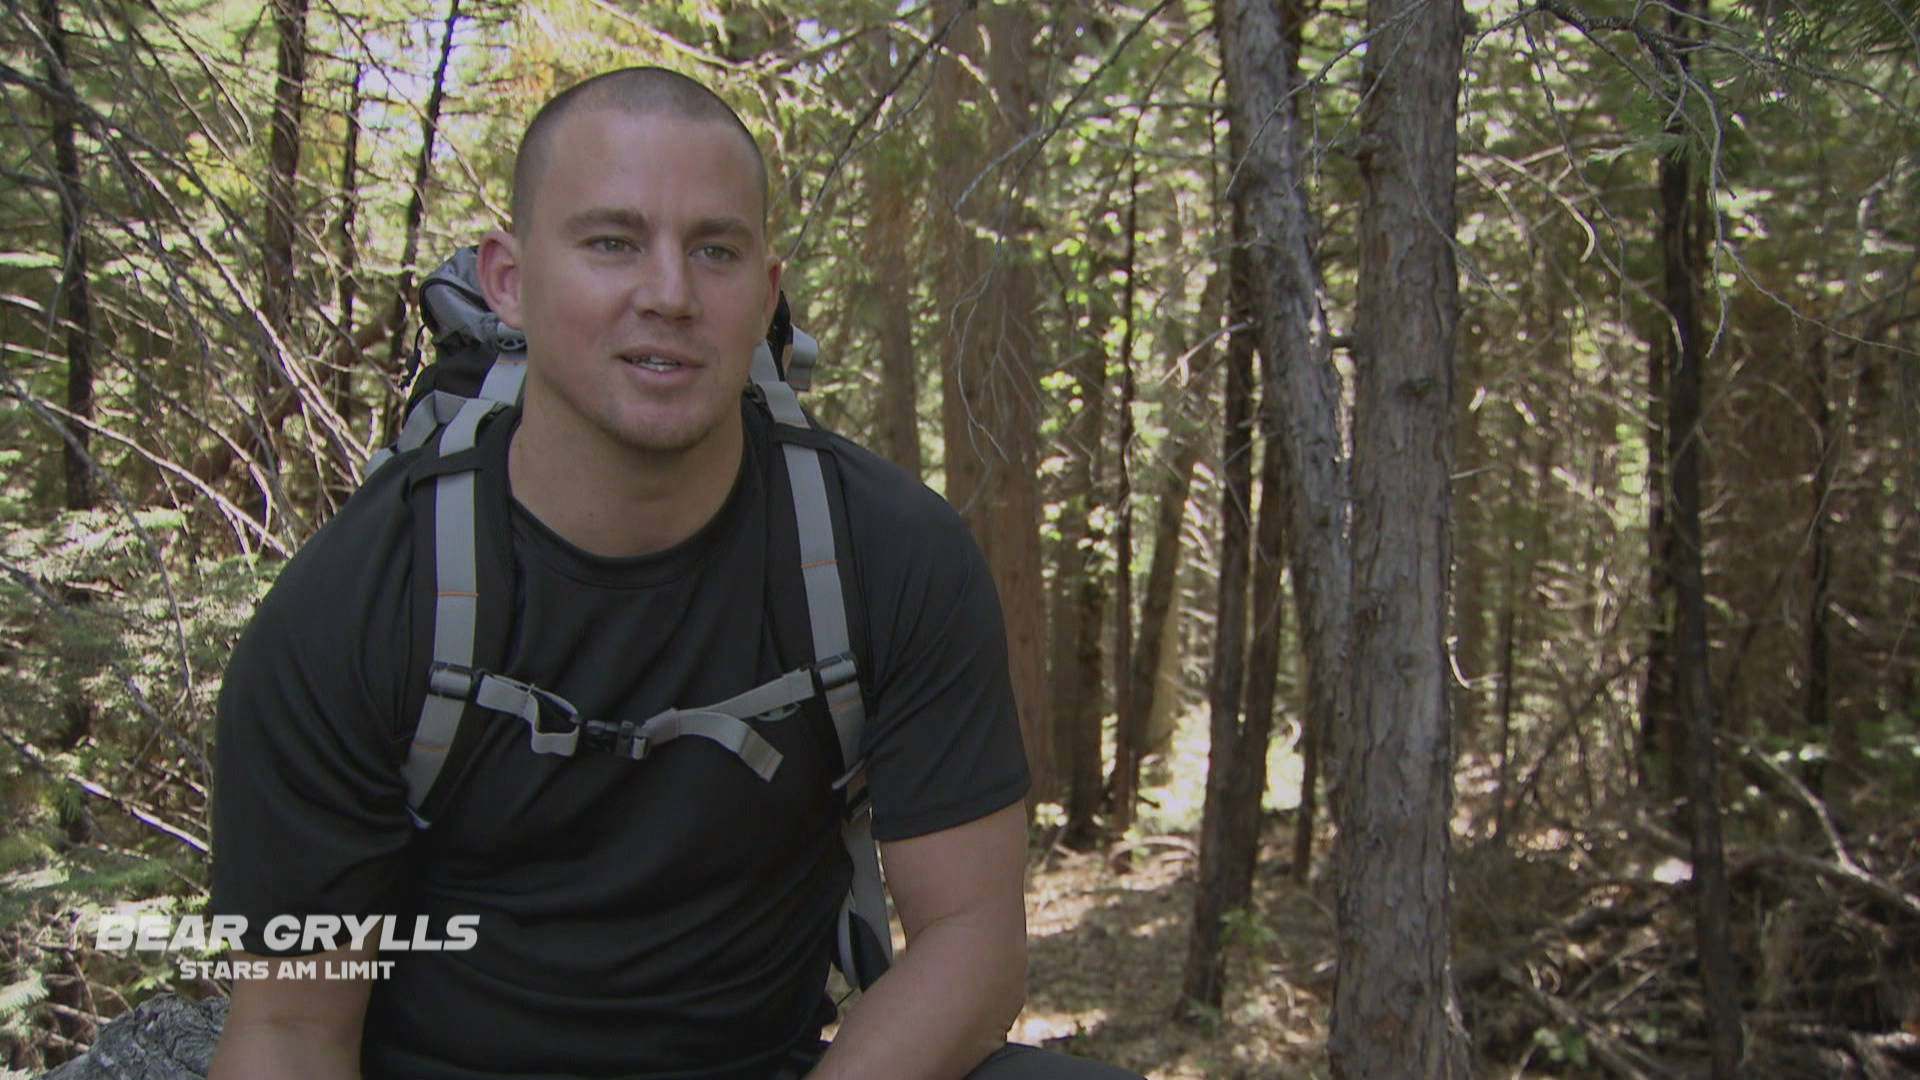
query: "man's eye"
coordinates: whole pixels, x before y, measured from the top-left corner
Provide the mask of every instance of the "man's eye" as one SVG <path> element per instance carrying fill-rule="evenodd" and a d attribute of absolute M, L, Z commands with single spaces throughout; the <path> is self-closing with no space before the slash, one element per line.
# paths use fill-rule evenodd
<path fill-rule="evenodd" d="M 597 251 L 612 254 L 622 253 L 631 250 L 632 246 L 627 240 L 617 237 L 599 237 L 589 241 L 588 246 Z"/>
<path fill-rule="evenodd" d="M 723 245 L 705 245 L 698 249 L 698 253 L 704 258 L 715 261 L 729 261 L 738 258 L 738 252 L 731 248 Z"/>

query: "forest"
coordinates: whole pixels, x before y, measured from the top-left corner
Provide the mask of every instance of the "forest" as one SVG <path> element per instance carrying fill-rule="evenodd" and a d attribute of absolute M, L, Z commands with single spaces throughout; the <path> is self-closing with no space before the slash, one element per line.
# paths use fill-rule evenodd
<path fill-rule="evenodd" d="M 506 220 L 513 145 L 541 101 L 596 71 L 652 63 L 696 75 L 733 103 L 766 149 L 786 294 L 822 356 L 807 407 L 942 492 L 974 531 L 998 584 L 1031 770 L 1030 1001 L 1013 1034 L 1165 1078 L 1920 1077 L 1920 4 L 1913 0 L 906 0 L 391 0 L 8 0 L 0 34 L 0 786 L 0 1075 L 31 1077 L 83 1055 L 111 1019 L 158 995 L 217 1000 L 226 987 L 148 954 L 95 948 L 103 913 L 198 912 L 208 903 L 210 737 L 227 651 L 280 568 L 354 491 L 373 452 L 393 441 L 412 379 L 433 356 L 416 289 L 441 260 Z"/>

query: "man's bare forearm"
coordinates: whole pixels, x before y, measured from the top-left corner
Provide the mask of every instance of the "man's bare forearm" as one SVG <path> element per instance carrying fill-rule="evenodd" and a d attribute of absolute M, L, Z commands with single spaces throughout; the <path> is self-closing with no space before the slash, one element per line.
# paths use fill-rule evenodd
<path fill-rule="evenodd" d="M 372 983 L 367 979 L 292 979 L 278 978 L 235 980 L 231 1007 L 207 1080 L 359 1080 L 362 1028 Z M 322 970 L 339 970 L 335 965 L 370 959 L 378 954 L 371 948 L 323 953 L 313 959 L 326 963 Z M 236 953 L 238 960 L 251 959 L 247 953 Z"/>
<path fill-rule="evenodd" d="M 935 925 L 924 930 L 893 967 L 850 1011 L 825 1057 L 809 1076 L 809 1080 L 958 1080 L 1005 1042 L 1006 1032 L 1024 1004 L 1026 978 L 1024 940 L 1010 950 L 1006 941 L 967 925 Z"/>
<path fill-rule="evenodd" d="M 223 1033 L 207 1080 L 360 1080 L 358 1044 L 347 1048 L 308 1025 L 263 1022 L 244 1025 L 237 1031 L 231 1023 Z"/>

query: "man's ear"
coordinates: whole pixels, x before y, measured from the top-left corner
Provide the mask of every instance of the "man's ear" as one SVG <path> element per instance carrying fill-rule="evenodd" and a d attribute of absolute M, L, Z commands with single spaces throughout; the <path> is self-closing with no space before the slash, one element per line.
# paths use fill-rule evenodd
<path fill-rule="evenodd" d="M 510 233 L 495 229 L 488 232 L 478 246 L 477 270 L 480 284 L 489 306 L 502 321 L 515 329 L 525 331 L 521 318 L 520 279 L 520 254 L 517 238 Z"/>
<path fill-rule="evenodd" d="M 783 274 L 783 264 L 777 256 L 769 254 L 767 258 L 767 269 L 769 285 L 761 325 L 766 326 L 771 324 L 778 302 Z"/>

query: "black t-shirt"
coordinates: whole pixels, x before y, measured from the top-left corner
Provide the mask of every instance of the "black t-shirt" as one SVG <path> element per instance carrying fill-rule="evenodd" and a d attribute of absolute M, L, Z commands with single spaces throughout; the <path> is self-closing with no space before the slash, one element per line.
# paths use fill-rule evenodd
<path fill-rule="evenodd" d="M 770 782 L 712 741 L 683 736 L 640 761 L 533 754 L 524 722 L 504 714 L 468 713 L 484 734 L 448 805 L 424 833 L 410 824 L 399 767 L 412 736 L 428 658 L 411 610 L 412 532 L 404 458 L 378 473 L 286 567 L 232 655 L 221 696 L 216 761 L 214 911 L 248 918 L 248 950 L 272 955 L 259 933 L 275 915 L 427 915 L 432 937 L 455 915 L 479 915 L 471 950 L 382 953 L 396 964 L 369 1004 L 363 1065 L 373 1077 L 724 1077 L 765 1075 L 792 1048 L 817 1036 L 834 920 L 851 872 L 838 838 L 837 752 L 830 725 L 803 712 L 755 726 L 785 757 Z M 609 560 L 574 549 L 509 498 L 505 453 L 517 413 L 501 415 L 482 432 L 479 498 L 510 522 L 517 612 L 503 674 L 561 694 L 588 716 L 616 722 L 725 699 L 781 673 L 766 583 L 770 510 L 770 443 L 765 415 L 744 402 L 748 444 L 735 488 L 717 517 L 688 541 L 651 557 Z M 1029 784 L 1008 677 L 1000 608 L 982 556 L 951 507 L 910 477 L 852 444 L 835 440 L 869 641 L 867 756 L 876 837 L 894 841 L 954 827 L 1014 803 Z"/>

